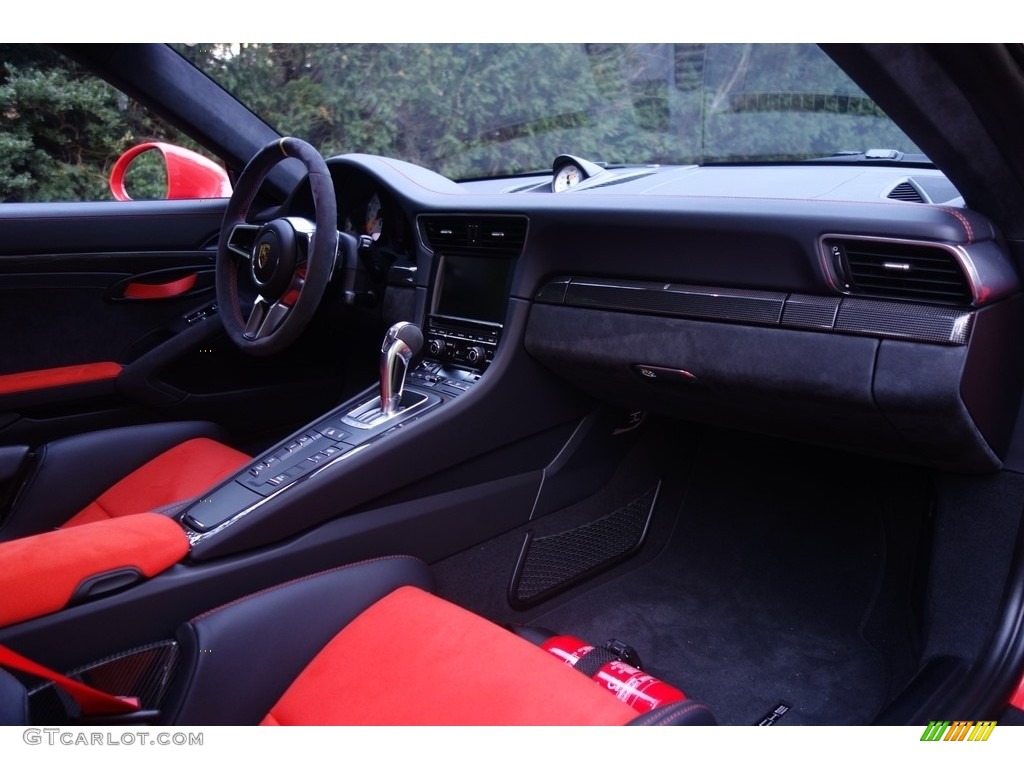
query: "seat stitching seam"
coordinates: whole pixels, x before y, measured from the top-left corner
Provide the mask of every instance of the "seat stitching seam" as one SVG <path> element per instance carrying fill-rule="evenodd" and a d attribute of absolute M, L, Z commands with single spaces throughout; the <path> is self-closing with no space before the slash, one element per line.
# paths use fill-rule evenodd
<path fill-rule="evenodd" d="M 293 579 L 238 598 L 216 607 L 196 616 L 189 621 L 190 624 L 208 617 L 213 614 L 231 606 L 286 587 L 301 582 L 324 575 L 367 564 L 389 560 L 400 559 L 421 562 L 418 558 L 407 555 L 393 555 L 380 557 L 340 566 Z"/>

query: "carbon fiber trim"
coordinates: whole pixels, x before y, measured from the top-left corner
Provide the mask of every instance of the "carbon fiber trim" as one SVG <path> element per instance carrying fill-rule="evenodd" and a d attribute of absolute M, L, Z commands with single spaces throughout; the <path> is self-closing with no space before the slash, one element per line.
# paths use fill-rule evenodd
<path fill-rule="evenodd" d="M 720 289 L 685 285 L 627 281 L 584 281 L 573 279 L 566 289 L 564 303 L 573 306 L 633 310 L 687 317 L 694 317 L 728 321 L 775 324 L 779 322 L 786 297 L 785 293 L 725 288 Z"/>
<path fill-rule="evenodd" d="M 546 283 L 537 293 L 534 300 L 544 303 L 560 304 L 564 303 L 566 289 L 569 282 L 567 278 Z"/>
<path fill-rule="evenodd" d="M 785 327 L 831 330 L 834 326 L 841 299 L 837 297 L 828 297 L 797 295 L 791 295 L 785 304 L 781 324 Z"/>
<path fill-rule="evenodd" d="M 176 641 L 164 641 L 133 650 L 89 664 L 67 673 L 69 677 L 111 694 L 138 698 L 142 710 L 158 710 L 162 702 L 178 660 L 179 650 Z M 31 722 L 54 724 L 75 723 L 81 710 L 71 697 L 52 682 L 46 682 L 28 691 Z"/>
<path fill-rule="evenodd" d="M 974 317 L 971 312 L 949 307 L 908 304 L 867 299 L 844 299 L 837 315 L 835 326 L 836 331 L 888 338 L 896 338 L 947 344 L 962 345 L 967 343 Z"/>
<path fill-rule="evenodd" d="M 791 294 L 776 292 L 640 281 L 573 278 L 561 276 L 542 287 L 535 296 L 537 302 L 585 308 L 628 311 L 677 317 L 785 327 L 950 345 L 966 345 L 969 339 L 974 317 L 971 309 L 894 300 Z"/>

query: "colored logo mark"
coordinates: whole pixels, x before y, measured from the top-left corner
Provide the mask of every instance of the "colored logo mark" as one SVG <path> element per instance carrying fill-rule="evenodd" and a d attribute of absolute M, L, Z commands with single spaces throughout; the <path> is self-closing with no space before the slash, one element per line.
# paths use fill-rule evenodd
<path fill-rule="evenodd" d="M 987 741 L 998 721 L 930 721 L 921 737 L 920 741 Z"/>

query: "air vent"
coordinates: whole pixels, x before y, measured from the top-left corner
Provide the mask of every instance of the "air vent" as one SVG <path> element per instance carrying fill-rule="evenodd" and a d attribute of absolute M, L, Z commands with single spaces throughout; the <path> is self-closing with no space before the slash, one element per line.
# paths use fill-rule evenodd
<path fill-rule="evenodd" d="M 887 196 L 890 199 L 910 202 L 921 203 L 925 202 L 924 198 L 915 186 L 908 181 L 904 181 L 893 188 Z"/>
<path fill-rule="evenodd" d="M 959 262 L 952 252 L 942 247 L 923 244 L 853 239 L 830 239 L 824 241 L 824 247 L 841 282 L 852 294 L 947 304 L 970 305 L 972 301 L 972 290 Z"/>
<path fill-rule="evenodd" d="M 420 221 L 422 236 L 427 245 L 435 252 L 448 255 L 476 255 L 514 257 L 520 254 L 525 243 L 528 220 L 521 216 L 421 216 Z"/>

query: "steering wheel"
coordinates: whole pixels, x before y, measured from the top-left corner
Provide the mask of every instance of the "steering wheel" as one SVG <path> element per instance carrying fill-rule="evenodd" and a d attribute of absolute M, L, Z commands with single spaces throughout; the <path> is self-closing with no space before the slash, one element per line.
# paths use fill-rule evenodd
<path fill-rule="evenodd" d="M 338 246 L 337 213 L 335 190 L 325 161 L 315 148 L 300 139 L 286 137 L 265 146 L 252 158 L 243 171 L 228 203 L 220 232 L 216 260 L 216 295 L 225 330 L 232 341 L 244 351 L 254 355 L 269 355 L 281 351 L 296 339 L 312 318 L 323 296 L 334 269 Z M 303 162 L 307 170 L 315 209 L 315 221 L 295 216 L 281 217 L 262 224 L 247 224 L 250 206 L 262 182 L 273 167 L 286 158 L 294 158 Z M 250 308 L 239 292 L 240 277 L 255 287 L 256 297 Z"/>

